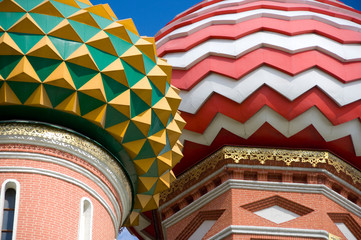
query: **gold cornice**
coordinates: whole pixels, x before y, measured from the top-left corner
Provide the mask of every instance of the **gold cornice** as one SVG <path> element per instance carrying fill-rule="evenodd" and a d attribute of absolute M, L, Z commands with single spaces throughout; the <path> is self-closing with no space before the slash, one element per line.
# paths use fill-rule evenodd
<path fill-rule="evenodd" d="M 0 123 L 0 143 L 7 143 L 11 142 L 18 143 L 25 143 L 33 145 L 36 144 L 43 146 L 54 148 L 56 146 L 71 154 L 78 154 L 80 157 L 85 156 L 92 165 L 99 168 L 102 163 L 107 170 L 107 173 L 116 178 L 124 184 L 124 189 L 130 197 L 131 195 L 131 189 L 125 174 L 116 159 L 111 156 L 107 151 L 97 144 L 86 138 L 66 130 L 47 125 L 31 123 Z"/>
<path fill-rule="evenodd" d="M 297 164 L 298 167 L 325 168 L 325 164 L 326 164 L 334 168 L 339 174 L 343 174 L 350 177 L 354 184 L 361 184 L 361 172 L 334 155 L 326 151 L 293 150 L 262 148 L 248 148 L 242 147 L 226 146 L 221 149 L 198 164 L 188 171 L 181 175 L 171 184 L 171 188 L 163 192 L 160 197 L 161 201 L 166 201 L 168 196 L 172 193 L 182 191 L 186 187 L 187 183 L 197 181 L 205 172 L 213 172 L 218 163 L 225 160 L 233 160 L 233 163 L 238 164 L 245 164 L 244 161 L 253 161 L 257 164 L 264 165 L 273 161 L 286 168 L 293 167 Z"/>
<path fill-rule="evenodd" d="M 308 163 L 312 165 L 312 167 L 317 167 L 317 163 L 326 163 L 329 156 L 329 152 L 314 151 L 292 150 L 275 149 L 257 148 L 251 148 L 229 147 L 225 147 L 220 150 L 222 155 L 224 156 L 224 159 L 233 159 L 235 163 L 239 163 L 240 160 L 257 160 L 260 164 L 264 164 L 268 161 L 275 161 L 284 162 L 287 166 L 291 166 L 293 162 L 294 163 Z"/>

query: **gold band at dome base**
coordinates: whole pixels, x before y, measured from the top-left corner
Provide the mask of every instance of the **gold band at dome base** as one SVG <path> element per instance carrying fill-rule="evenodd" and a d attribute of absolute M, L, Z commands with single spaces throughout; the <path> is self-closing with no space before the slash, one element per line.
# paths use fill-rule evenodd
<path fill-rule="evenodd" d="M 324 151 L 296 150 L 275 149 L 265 148 L 248 148 L 242 147 L 226 146 L 199 163 L 190 170 L 179 176 L 177 178 L 172 184 L 170 189 L 163 192 L 160 197 L 161 201 L 166 201 L 168 196 L 176 192 L 180 192 L 185 189 L 189 182 L 199 181 L 200 178 L 205 174 L 217 170 L 216 167 L 219 163 L 224 162 L 231 161 L 231 163 L 253 165 L 279 166 L 287 170 L 287 168 L 291 169 L 295 167 L 320 168 L 324 168 L 325 165 L 332 167 L 334 171 L 351 179 L 354 185 L 361 184 L 361 172 L 356 169 L 331 153 Z"/>
<path fill-rule="evenodd" d="M 119 163 L 111 154 L 96 143 L 85 137 L 58 127 L 46 125 L 39 123 L 12 123 L 0 123 L 0 144 L 23 144 L 39 146 L 51 148 L 63 151 L 80 158 L 86 161 L 107 177 L 107 178 L 116 190 L 121 200 L 123 208 L 123 214 L 125 218 L 130 212 L 132 205 L 132 192 L 130 182 Z M 125 219 L 122 220 L 123 223 Z"/>

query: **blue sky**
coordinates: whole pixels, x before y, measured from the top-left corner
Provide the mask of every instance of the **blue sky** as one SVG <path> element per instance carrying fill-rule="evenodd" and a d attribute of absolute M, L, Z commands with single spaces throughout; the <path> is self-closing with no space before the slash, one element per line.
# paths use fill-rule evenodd
<path fill-rule="evenodd" d="M 128 230 L 125 228 L 118 237 L 117 240 L 138 240 L 138 238 L 130 234 Z"/>
<path fill-rule="evenodd" d="M 160 29 L 170 21 L 178 14 L 201 1 L 199 0 L 129 0 L 90 0 L 93 5 L 104 3 L 108 3 L 115 13 L 119 19 L 132 18 L 141 36 L 154 36 L 156 32 Z M 344 3 L 352 7 L 361 11 L 361 0 L 343 0 Z"/>
<path fill-rule="evenodd" d="M 90 0 L 93 5 L 103 3 L 108 3 L 119 19 L 132 18 L 141 36 L 154 36 L 156 32 L 164 26 L 170 21 L 178 14 L 182 12 L 192 6 L 201 1 L 199 0 L 167 0 L 169 1 L 161 0 Z"/>

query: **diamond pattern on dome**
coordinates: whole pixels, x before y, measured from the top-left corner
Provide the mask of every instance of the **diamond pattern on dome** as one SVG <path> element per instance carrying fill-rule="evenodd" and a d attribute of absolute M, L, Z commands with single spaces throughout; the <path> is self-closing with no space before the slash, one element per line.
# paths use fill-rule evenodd
<path fill-rule="evenodd" d="M 46 1 L 42 3 L 33 8 L 30 12 L 31 13 L 35 13 L 47 15 L 57 17 L 63 18 L 64 17 L 58 9 L 49 1 Z"/>
<path fill-rule="evenodd" d="M 121 160 L 119 153 L 124 149 L 134 161 L 134 169 L 128 169 L 131 176 L 137 175 L 139 187 L 134 186 L 136 193 L 135 208 L 131 218 L 135 220 L 138 212 L 157 208 L 159 200 L 159 192 L 165 190 L 175 178 L 171 169 L 181 158 L 181 145 L 178 138 L 185 123 L 177 111 L 180 101 L 177 89 L 170 85 L 171 67 L 162 60 L 157 58 L 153 38 L 140 37 L 131 19 L 118 20 L 108 5 L 93 5 L 87 0 L 52 0 L 38 1 L 2 0 L 0 4 L 0 74 L 0 106 L 9 105 L 40 109 L 46 111 L 51 109 L 55 119 L 60 114 L 66 113 L 69 118 L 62 121 L 71 123 L 74 117 L 93 123 L 95 133 L 101 129 L 117 141 L 118 145 L 111 146 L 112 153 Z M 31 121 L 33 116 L 24 116 Z M 114 140 L 103 140 L 109 142 L 114 142 Z M 94 139 L 100 142 L 104 139 Z M 52 117 L 46 116 L 47 121 Z"/>

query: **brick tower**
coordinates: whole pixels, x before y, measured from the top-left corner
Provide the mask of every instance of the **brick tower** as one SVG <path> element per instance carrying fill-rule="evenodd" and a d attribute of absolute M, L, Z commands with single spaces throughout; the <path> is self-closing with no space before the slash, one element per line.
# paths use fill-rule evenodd
<path fill-rule="evenodd" d="M 184 147 L 184 157 L 174 170 L 177 177 L 170 189 L 162 193 L 157 224 L 151 225 L 151 215 L 143 214 L 143 227 L 134 228 L 143 239 L 150 239 L 152 231 L 158 234 L 154 239 L 250 239 L 254 240 L 297 239 L 361 239 L 361 127 L 360 122 L 361 110 L 361 13 L 336 0 L 236 0 L 232 1 L 208 0 L 200 3 L 180 14 L 160 31 L 156 37 L 159 56 L 163 57 L 173 66 L 172 83 L 181 90 L 181 115 L 187 123 L 181 137 Z"/>
<path fill-rule="evenodd" d="M 118 20 L 107 4 L 94 5 L 87 0 L 1 0 L 0 5 L 0 214 L 1 239 L 55 239 L 104 240 L 116 238 L 120 227 L 126 224 L 137 224 L 140 212 L 158 208 L 159 193 L 166 189 L 175 178 L 172 169 L 182 156 L 179 138 L 184 122 L 177 111 L 180 100 L 177 89 L 170 85 L 171 66 L 155 55 L 154 38 L 140 37 L 131 19 Z"/>

